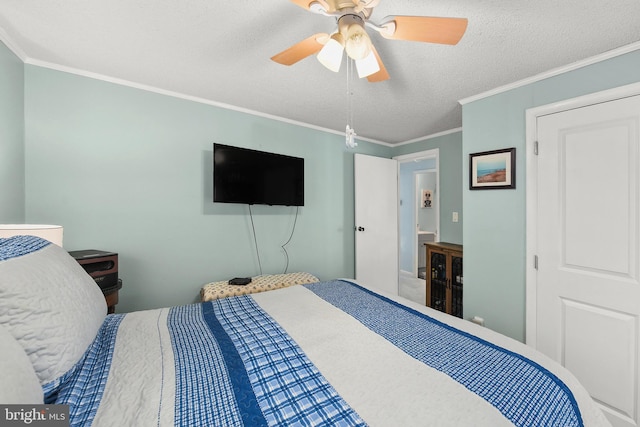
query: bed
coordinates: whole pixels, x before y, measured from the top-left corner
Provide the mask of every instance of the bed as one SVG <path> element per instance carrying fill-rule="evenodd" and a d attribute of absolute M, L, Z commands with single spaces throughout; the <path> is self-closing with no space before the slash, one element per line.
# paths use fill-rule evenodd
<path fill-rule="evenodd" d="M 203 303 L 107 316 L 104 298 L 95 283 L 63 249 L 37 237 L 19 236 L 0 240 L 0 403 L 69 405 L 70 426 L 142 426 L 361 426 L 608 426 L 608 422 L 579 382 L 566 370 L 525 345 L 464 320 L 454 318 L 395 296 L 378 294 L 365 285 L 342 279 L 306 284 L 255 294 L 225 298 Z"/>

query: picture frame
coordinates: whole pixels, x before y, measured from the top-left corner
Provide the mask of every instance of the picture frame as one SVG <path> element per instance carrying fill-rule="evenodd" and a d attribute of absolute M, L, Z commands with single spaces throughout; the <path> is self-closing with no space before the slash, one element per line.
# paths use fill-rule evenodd
<path fill-rule="evenodd" d="M 470 190 L 509 189 L 516 189 L 516 178 L 515 174 L 516 168 L 515 160 L 516 148 L 510 148 L 474 153 L 469 154 L 469 186 Z"/>
<path fill-rule="evenodd" d="M 432 194 L 431 190 L 427 189 L 423 189 L 422 191 L 421 204 L 421 208 L 432 208 Z"/>

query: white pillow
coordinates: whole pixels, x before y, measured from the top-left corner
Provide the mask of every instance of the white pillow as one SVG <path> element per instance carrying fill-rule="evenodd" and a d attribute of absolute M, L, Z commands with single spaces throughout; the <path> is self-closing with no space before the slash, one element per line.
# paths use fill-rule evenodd
<path fill-rule="evenodd" d="M 40 385 L 39 380 L 24 350 L 8 331 L 4 327 L 0 326 L 0 379 L 0 404 L 43 404 L 43 391 Z"/>
<path fill-rule="evenodd" d="M 0 322 L 20 344 L 29 358 L 42 386 L 60 377 L 77 363 L 94 339 L 106 315 L 106 302 L 97 284 L 71 256 L 62 248 L 45 240 L 31 236 L 18 236 L 0 240 Z"/>

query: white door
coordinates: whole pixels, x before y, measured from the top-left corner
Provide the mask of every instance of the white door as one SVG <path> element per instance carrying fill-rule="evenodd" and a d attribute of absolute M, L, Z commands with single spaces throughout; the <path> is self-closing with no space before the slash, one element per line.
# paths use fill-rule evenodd
<path fill-rule="evenodd" d="M 640 231 L 640 191 L 639 187 L 640 167 L 640 95 L 537 117 L 538 140 L 537 175 L 536 229 L 538 266 L 536 281 L 535 345 L 541 351 L 572 371 L 599 404 L 614 426 L 638 426 L 640 419 L 639 377 L 640 311 Z"/>
<path fill-rule="evenodd" d="M 395 160 L 359 154 L 355 154 L 355 246 L 356 280 L 367 286 L 396 295 L 398 294 L 398 253 L 397 164 Z"/>

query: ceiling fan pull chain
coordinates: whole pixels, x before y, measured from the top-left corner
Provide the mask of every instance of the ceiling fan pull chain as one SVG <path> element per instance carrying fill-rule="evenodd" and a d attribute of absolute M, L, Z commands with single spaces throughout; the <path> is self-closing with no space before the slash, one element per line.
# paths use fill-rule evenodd
<path fill-rule="evenodd" d="M 349 78 L 350 84 L 350 120 L 351 126 L 355 128 L 354 117 L 353 104 L 354 106 L 353 99 L 353 87 L 354 71 L 355 61 L 352 59 L 349 61 L 351 66 L 350 69 L 350 74 Z"/>
<path fill-rule="evenodd" d="M 352 78 L 351 80 L 352 72 L 352 63 L 351 58 L 347 60 L 348 67 L 348 71 L 347 76 L 348 81 L 347 85 L 348 91 L 347 97 L 348 95 L 348 119 L 349 123 L 353 128 L 352 117 L 353 119 L 352 107 L 353 109 L 352 96 Z"/>
<path fill-rule="evenodd" d="M 354 117 L 353 110 L 353 91 L 352 87 L 353 73 L 354 62 L 351 58 L 347 57 L 347 123 L 350 124 L 351 128 L 354 128 L 354 125 L 353 121 Z"/>
<path fill-rule="evenodd" d="M 353 95 L 351 87 L 351 83 L 353 72 L 353 63 L 351 59 L 347 57 L 347 89 L 346 93 L 347 97 L 347 123 L 345 133 L 345 143 L 348 148 L 354 148 L 358 145 L 355 141 L 356 134 L 353 126 L 353 100 L 352 102 Z"/>

